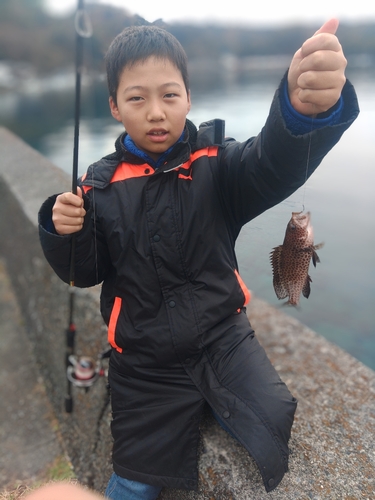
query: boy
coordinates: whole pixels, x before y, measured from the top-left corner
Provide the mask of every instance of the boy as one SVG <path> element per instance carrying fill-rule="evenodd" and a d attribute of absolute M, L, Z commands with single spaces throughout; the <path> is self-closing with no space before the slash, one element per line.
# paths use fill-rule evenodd
<path fill-rule="evenodd" d="M 77 286 L 86 287 L 102 282 L 101 311 L 108 328 L 108 340 L 112 347 L 109 375 L 112 403 L 113 465 L 114 471 L 106 491 L 107 497 L 113 499 L 156 499 L 162 487 L 195 489 L 197 485 L 197 452 L 200 416 L 207 403 L 218 420 L 253 456 L 260 470 L 266 491 L 271 491 L 279 484 L 288 467 L 288 442 L 297 403 L 278 376 L 254 335 L 244 309 L 250 295 L 239 275 L 234 246 L 241 227 L 250 220 L 287 197 L 304 183 L 306 172 L 306 158 L 311 145 L 308 176 L 358 115 L 355 92 L 344 76 L 346 61 L 335 34 L 339 22 L 331 19 L 296 53 L 275 96 L 266 125 L 259 136 L 242 143 L 224 138 L 223 121 L 216 120 L 202 124 L 199 130 L 186 118 L 191 105 L 185 53 L 177 40 L 165 31 L 153 26 L 128 28 L 114 39 L 106 55 L 111 114 L 127 129 L 116 142 L 116 152 L 91 166 L 79 182 L 78 196 L 68 192 L 48 199 L 40 210 L 40 238 L 46 257 L 61 279 L 68 283 L 71 235 L 76 233 L 75 278 Z"/>

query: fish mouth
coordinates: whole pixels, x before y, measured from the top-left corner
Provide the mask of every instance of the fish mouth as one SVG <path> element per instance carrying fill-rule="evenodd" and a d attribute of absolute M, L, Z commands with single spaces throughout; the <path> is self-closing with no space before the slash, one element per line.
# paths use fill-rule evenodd
<path fill-rule="evenodd" d="M 302 227 L 307 227 L 310 223 L 311 216 L 310 212 L 306 212 L 305 215 L 302 210 L 301 212 L 292 212 L 292 220 L 298 225 Z"/>

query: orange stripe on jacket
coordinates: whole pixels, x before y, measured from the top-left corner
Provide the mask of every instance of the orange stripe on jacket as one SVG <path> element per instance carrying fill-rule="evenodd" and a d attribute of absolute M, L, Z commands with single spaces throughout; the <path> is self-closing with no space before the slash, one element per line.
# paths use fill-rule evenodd
<path fill-rule="evenodd" d="M 122 353 L 122 348 L 121 348 L 116 344 L 115 339 L 115 333 L 119 315 L 121 310 L 122 300 L 121 298 L 117 297 L 115 297 L 115 299 L 112 310 L 109 322 L 108 329 L 108 341 L 112 347 L 116 349 L 118 352 Z"/>
<path fill-rule="evenodd" d="M 180 166 L 179 168 L 186 169 L 190 168 L 191 164 L 198 159 L 205 156 L 209 157 L 213 157 L 218 155 L 218 148 L 219 147 L 215 146 L 213 147 L 209 147 L 202 149 L 199 150 L 195 152 L 190 156 L 189 160 Z"/>
<path fill-rule="evenodd" d="M 124 162 L 123 162 L 118 165 L 114 174 L 111 180 L 111 183 L 129 179 L 132 178 L 148 176 L 154 173 L 155 170 L 148 164 L 136 165 Z"/>
<path fill-rule="evenodd" d="M 131 178 L 141 177 L 148 176 L 154 173 L 155 170 L 149 165 L 147 164 L 136 165 L 125 162 L 120 162 L 117 167 L 114 174 L 111 179 L 111 183 L 130 179 Z M 83 186 L 84 193 L 86 193 L 93 188 L 91 186 Z M 85 173 L 82 177 L 82 181 L 84 181 L 87 175 Z"/>
<path fill-rule="evenodd" d="M 251 293 L 250 292 L 246 286 L 244 282 L 236 269 L 234 271 L 240 286 L 243 293 L 244 293 L 245 299 L 245 300 L 243 305 L 247 305 L 250 301 L 251 297 Z"/>
<path fill-rule="evenodd" d="M 212 157 L 217 156 L 218 151 L 218 147 L 214 146 L 216 147 L 210 147 L 203 149 L 199 150 L 192 154 L 189 160 L 176 169 L 177 170 L 188 170 L 188 172 L 190 168 L 192 163 L 198 159 L 204 156 Z M 191 171 L 189 174 L 185 174 L 182 172 L 180 172 L 178 177 L 185 180 L 192 180 Z"/>

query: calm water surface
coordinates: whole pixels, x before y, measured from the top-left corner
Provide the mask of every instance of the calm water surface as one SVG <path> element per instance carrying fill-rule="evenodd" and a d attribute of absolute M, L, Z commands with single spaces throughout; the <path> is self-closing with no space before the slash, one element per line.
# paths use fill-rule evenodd
<path fill-rule="evenodd" d="M 374 262 L 375 232 L 374 216 L 375 212 L 375 135 L 375 83 L 373 77 L 354 75 L 350 78 L 356 86 L 361 110 L 360 116 L 338 144 L 323 161 L 320 167 L 304 186 L 291 197 L 245 226 L 237 242 L 237 253 L 242 277 L 255 295 L 276 306 L 280 306 L 273 289 L 269 254 L 272 248 L 282 243 L 286 226 L 292 211 L 300 211 L 304 207 L 311 212 L 315 235 L 315 243 L 324 242 L 324 247 L 318 252 L 322 262 L 315 269 L 311 265 L 312 291 L 308 300 L 302 297 L 299 309 L 285 308 L 285 312 L 295 317 L 328 339 L 334 342 L 371 367 L 375 369 L 375 266 Z M 197 93 L 192 95 L 193 105 L 189 118 L 197 124 L 212 118 L 222 118 L 226 120 L 226 135 L 242 140 L 258 133 L 266 118 L 276 84 L 261 82 L 209 93 Z M 88 164 L 113 151 L 114 140 L 121 131 L 121 127 L 108 115 L 99 119 L 82 119 L 80 135 L 80 152 L 79 171 L 83 174 Z M 73 133 L 73 122 L 69 120 L 57 127 L 53 133 L 43 133 L 35 144 L 42 153 L 67 172 L 71 172 Z"/>

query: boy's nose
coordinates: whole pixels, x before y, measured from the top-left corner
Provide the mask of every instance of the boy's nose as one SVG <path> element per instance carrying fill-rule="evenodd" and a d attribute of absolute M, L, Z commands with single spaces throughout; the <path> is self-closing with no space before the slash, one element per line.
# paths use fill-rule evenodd
<path fill-rule="evenodd" d="M 165 119 L 165 113 L 161 104 L 157 102 L 151 102 L 148 111 L 147 119 L 150 121 L 159 121 Z"/>

